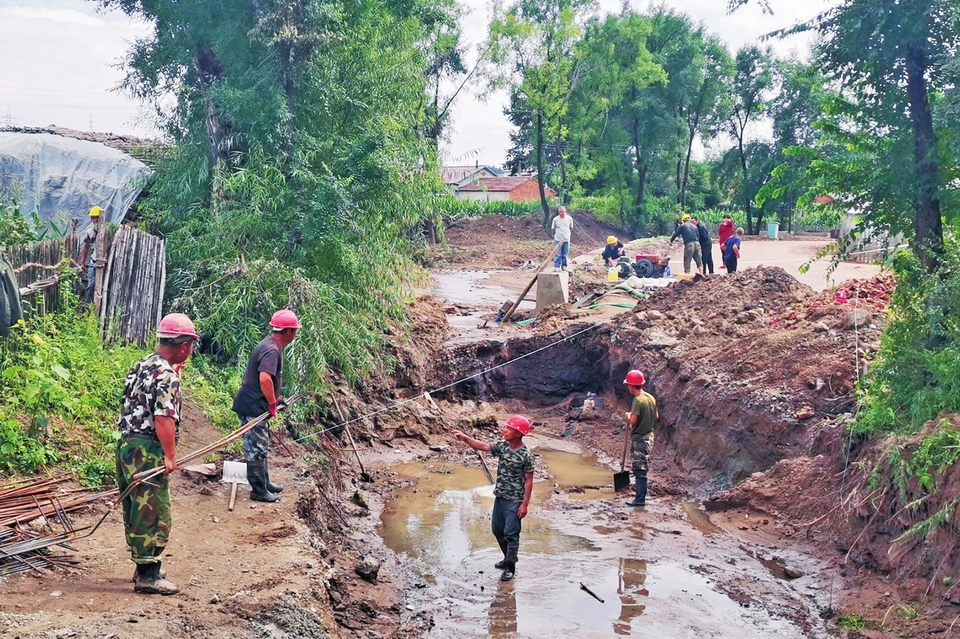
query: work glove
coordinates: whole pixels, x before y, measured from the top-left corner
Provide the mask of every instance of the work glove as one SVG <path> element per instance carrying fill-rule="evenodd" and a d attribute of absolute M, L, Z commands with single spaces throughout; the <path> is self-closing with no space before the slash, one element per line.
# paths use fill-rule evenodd
<path fill-rule="evenodd" d="M 268 411 L 271 417 L 275 417 L 277 413 L 278 404 L 279 403 L 276 402 L 268 404 Z"/>

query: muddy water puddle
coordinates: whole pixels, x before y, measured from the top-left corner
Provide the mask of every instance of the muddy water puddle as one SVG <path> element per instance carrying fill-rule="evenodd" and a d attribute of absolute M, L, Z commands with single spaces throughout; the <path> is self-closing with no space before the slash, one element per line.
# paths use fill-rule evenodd
<path fill-rule="evenodd" d="M 529 515 L 524 519 L 516 580 L 503 582 L 493 564 L 503 558 L 489 527 L 494 494 L 477 462 L 475 469 L 452 463 L 410 463 L 391 468 L 401 476 L 415 480 L 411 487 L 398 491 L 382 513 L 381 533 L 388 547 L 402 555 L 421 581 L 406 603 L 409 610 L 428 613 L 436 623 L 430 637 L 596 637 L 633 636 L 673 638 L 694 637 L 806 637 L 805 633 L 782 618 L 770 616 L 761 606 L 747 607 L 717 589 L 710 571 L 698 570 L 686 552 L 672 556 L 658 550 L 656 526 L 643 526 L 644 513 L 622 506 L 623 496 L 612 493 L 612 470 L 598 464 L 593 456 L 538 448 L 538 466 L 548 468 L 553 479 L 536 482 Z M 668 524 L 672 534 L 715 540 L 725 537 L 693 503 Z M 579 516 L 558 515 L 551 501 L 561 500 Z M 580 587 L 585 584 L 603 603 Z M 696 522 L 685 520 L 695 511 Z M 611 509 L 624 515 L 609 517 Z"/>
<path fill-rule="evenodd" d="M 480 316 L 489 313 L 491 309 L 497 309 L 506 301 L 516 299 L 517 293 L 506 288 L 487 281 L 496 271 L 441 271 L 431 274 L 435 282 L 434 295 L 438 300 L 474 309 L 465 315 L 455 314 L 447 314 L 448 323 L 457 331 L 465 331 L 477 328 L 478 324 L 482 322 Z M 521 302 L 520 308 L 528 308 L 534 305 L 530 302 Z"/>

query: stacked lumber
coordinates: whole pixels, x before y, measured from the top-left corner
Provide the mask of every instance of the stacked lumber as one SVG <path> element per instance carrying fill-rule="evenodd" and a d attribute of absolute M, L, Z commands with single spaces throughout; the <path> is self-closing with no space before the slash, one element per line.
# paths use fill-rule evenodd
<path fill-rule="evenodd" d="M 113 240 L 104 281 L 104 288 L 100 308 L 100 320 L 105 341 L 120 341 L 125 344 L 135 343 L 141 347 L 146 347 L 148 338 L 153 334 L 159 322 L 166 274 L 165 265 L 165 245 L 161 238 L 143 232 L 129 226 L 123 226 L 117 233 Z"/>

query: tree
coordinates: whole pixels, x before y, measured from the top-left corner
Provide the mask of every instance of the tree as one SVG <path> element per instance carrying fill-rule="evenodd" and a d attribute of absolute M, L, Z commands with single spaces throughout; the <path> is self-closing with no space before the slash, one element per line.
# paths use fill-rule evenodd
<path fill-rule="evenodd" d="M 599 180 L 593 188 L 608 188 L 617 194 L 622 226 L 627 226 L 626 211 L 636 209 L 628 204 L 633 165 L 625 151 L 631 143 L 629 132 L 620 125 L 625 102 L 629 96 L 655 83 L 666 83 L 667 75 L 646 47 L 646 41 L 653 31 L 654 25 L 648 17 L 632 12 L 625 12 L 621 15 L 592 20 L 586 26 L 584 36 L 576 47 L 578 77 L 570 101 L 568 118 L 571 144 L 569 152 L 576 182 Z"/>
<path fill-rule="evenodd" d="M 577 22 L 577 12 L 591 7 L 593 0 L 520 0 L 503 14 L 492 21 L 490 27 L 490 59 L 498 67 L 491 81 L 492 88 L 498 89 L 505 87 L 516 94 L 518 100 L 531 114 L 535 141 L 534 145 L 544 228 L 549 224 L 550 212 L 545 193 L 544 144 L 550 139 L 559 149 L 568 135 L 564 120 L 570 95 L 574 61 L 573 47 L 581 32 Z M 558 191 L 562 199 L 568 192 L 562 148 L 559 154 L 561 177 Z"/>
<path fill-rule="evenodd" d="M 448 14 L 444 6 L 429 0 L 371 0 L 345 4 L 322 0 L 180 0 L 99 0 L 102 7 L 119 8 L 154 25 L 152 35 L 133 44 L 126 62 L 126 88 L 153 105 L 175 146 L 158 167 L 145 207 L 150 223 L 167 237 L 167 306 L 190 314 L 210 337 L 208 352 L 228 363 L 236 362 L 255 343 L 272 308 L 293 307 L 310 328 L 300 339 L 290 367 L 307 387 L 323 388 L 327 371 L 334 366 L 351 381 L 392 364 L 382 353 L 384 328 L 404 316 L 403 282 L 413 270 L 406 231 L 430 216 L 435 192 L 436 151 L 424 134 L 428 43 Z M 164 102 L 170 95 L 177 101 L 171 109 Z"/>
<path fill-rule="evenodd" d="M 768 94 L 773 85 L 773 59 L 770 49 L 763 50 L 753 45 L 738 50 L 735 61 L 735 72 L 732 83 L 730 113 L 725 123 L 725 131 L 734 139 L 740 167 L 743 186 L 741 193 L 747 222 L 747 234 L 754 234 L 752 202 L 756 192 L 750 186 L 750 176 L 748 168 L 747 138 L 748 130 L 759 119 L 766 109 Z"/>
<path fill-rule="evenodd" d="M 861 211 L 875 228 L 895 232 L 902 227 L 903 201 L 910 203 L 915 251 L 928 273 L 938 271 L 944 248 L 941 202 L 945 185 L 937 134 L 934 128 L 930 99 L 931 87 L 949 90 L 956 85 L 945 75 L 960 41 L 956 27 L 958 15 L 956 4 L 947 0 L 844 0 L 840 5 L 808 23 L 781 32 L 814 29 L 821 35 L 816 59 L 826 77 L 839 88 L 839 94 L 832 102 L 834 121 L 841 117 L 847 121 L 843 125 L 827 124 L 838 137 L 849 136 L 852 123 L 864 133 L 862 149 L 874 148 L 882 153 L 876 134 L 898 146 L 895 140 L 904 135 L 910 138 L 912 162 L 906 180 L 898 179 L 891 185 L 871 178 L 870 172 L 859 172 L 860 184 L 852 185 L 840 167 L 830 173 L 855 189 L 838 193 L 838 205 Z M 900 161 L 898 156 L 878 155 L 875 160 L 888 167 Z M 731 10 L 750 0 L 730 0 Z"/>

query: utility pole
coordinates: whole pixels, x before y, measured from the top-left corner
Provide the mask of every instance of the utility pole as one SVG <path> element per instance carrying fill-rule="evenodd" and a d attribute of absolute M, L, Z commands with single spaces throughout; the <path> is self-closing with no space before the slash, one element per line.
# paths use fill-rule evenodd
<path fill-rule="evenodd" d="M 3 123 L 5 128 L 12 128 L 15 120 L 11 114 L 9 107 L 8 106 L 7 112 L 3 119 Z"/>

